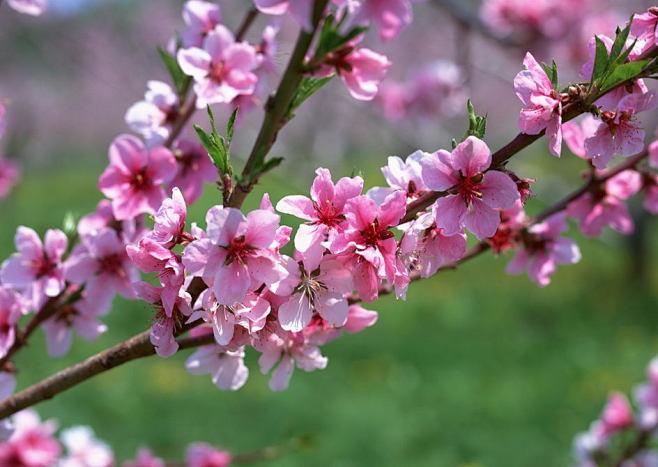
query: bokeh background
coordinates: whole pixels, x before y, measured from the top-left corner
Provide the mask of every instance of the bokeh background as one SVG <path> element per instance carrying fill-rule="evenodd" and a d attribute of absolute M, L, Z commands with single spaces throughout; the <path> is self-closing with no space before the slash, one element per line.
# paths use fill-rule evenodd
<path fill-rule="evenodd" d="M 154 358 L 133 362 L 87 382 L 37 407 L 41 416 L 56 418 L 62 427 L 86 424 L 113 447 L 118 461 L 133 457 L 137 448 L 144 445 L 168 460 L 181 460 L 185 445 L 202 440 L 242 454 L 302 436 L 308 439 L 303 448 L 263 464 L 286 466 L 443 466 L 493 466 L 570 465 L 572 438 L 597 416 L 610 389 L 628 391 L 643 378 L 644 364 L 658 352 L 658 223 L 643 213 L 638 199 L 630 203 L 638 224 L 636 234 L 625 238 L 607 231 L 600 239 L 584 239 L 573 229 L 583 252 L 582 263 L 558 269 L 549 288 L 538 288 L 525 277 L 504 275 L 507 258 L 488 255 L 412 286 L 406 303 L 387 296 L 369 307 L 381 312 L 378 324 L 358 335 L 346 337 L 323 347 L 330 360 L 327 370 L 307 374 L 296 370 L 289 391 L 271 393 L 251 354 L 247 362 L 252 372 L 246 387 L 235 393 L 218 391 L 207 376 L 188 375 L 183 366 L 187 351 L 168 359 Z M 0 201 L 0 258 L 13 252 L 12 238 L 17 226 L 28 225 L 43 233 L 47 228 L 60 227 L 67 212 L 82 215 L 93 210 L 101 196 L 96 187 L 111 139 L 128 129 L 123 120 L 125 110 L 142 96 L 147 79 L 167 79 L 154 49 L 182 27 L 178 0 L 53 0 L 50 11 L 38 19 L 22 16 L 0 7 L 0 98 L 8 99 L 8 128 L 0 150 L 19 164 L 24 175 L 9 197 Z M 588 8 L 588 18 L 558 37 L 539 32 L 536 25 L 508 31 L 479 20 L 479 2 L 428 1 L 415 4 L 416 21 L 393 43 L 381 44 L 371 37 L 371 46 L 394 60 L 388 82 L 407 80 L 430 61 L 461 70 L 436 97 L 437 104 L 396 119 L 386 118 L 385 103 L 364 104 L 353 101 L 338 81 L 315 97 L 284 132 L 272 154 L 287 157 L 283 166 L 265 179 L 246 205 L 253 208 L 266 190 L 274 201 L 287 194 L 307 192 L 316 166 L 330 167 L 336 177 L 361 171 L 369 187 L 384 183 L 378 169 L 388 156 L 446 147 L 465 130 L 464 96 L 471 96 L 479 113 L 489 114 L 488 143 L 495 149 L 516 134 L 517 101 L 511 83 L 527 47 L 545 59 L 555 56 L 560 65 L 561 82 L 577 78 L 578 63 L 586 56 L 585 38 L 596 31 L 611 34 L 611 24 L 647 7 L 646 2 L 570 2 Z M 114 310 L 105 320 L 111 330 L 93 343 L 76 339 L 72 351 L 61 359 L 48 359 L 40 332 L 17 358 L 19 388 L 26 386 L 147 328 L 153 312 L 145 305 L 116 298 Z M 538 211 L 577 186 L 583 163 L 565 150 L 561 160 L 551 158 L 541 142 L 516 157 L 511 164 L 518 174 L 538 179 L 529 211 Z M 238 159 L 248 150 L 262 115 L 256 110 L 242 120 L 234 147 Z M 190 218 L 203 224 L 203 213 L 220 199 L 218 191 L 209 185 L 203 198 L 192 207 Z M 248 1 L 222 0 L 226 24 L 237 26 Z M 283 23 L 278 61 L 282 67 L 288 56 L 295 25 Z M 643 118 L 650 136 L 658 119 L 655 114 Z"/>

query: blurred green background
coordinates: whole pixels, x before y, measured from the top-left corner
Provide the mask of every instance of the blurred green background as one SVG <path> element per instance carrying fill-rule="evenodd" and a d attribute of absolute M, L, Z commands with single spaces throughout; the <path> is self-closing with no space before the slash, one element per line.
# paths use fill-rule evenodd
<path fill-rule="evenodd" d="M 347 336 L 323 348 L 330 360 L 327 370 L 311 373 L 295 372 L 288 392 L 269 392 L 267 378 L 258 372 L 253 351 L 249 356 L 250 379 L 243 389 L 235 393 L 218 391 L 207 376 L 189 376 L 182 366 L 189 350 L 169 359 L 151 358 L 131 363 L 85 383 L 37 407 L 41 416 L 56 418 L 62 427 L 80 424 L 89 425 L 112 446 L 119 461 L 132 457 L 139 446 L 146 445 L 168 460 L 180 460 L 188 442 L 203 440 L 243 454 L 305 434 L 311 438 L 310 446 L 261 465 L 394 466 L 491 466 L 570 465 L 573 434 L 585 429 L 598 414 L 610 389 L 627 391 L 644 377 L 644 366 L 658 351 L 657 277 L 654 265 L 641 280 L 630 274 L 631 257 L 618 235 L 605 235 L 602 240 L 579 240 L 585 259 L 578 265 L 559 268 L 550 287 L 539 289 L 524 276 L 507 276 L 503 272 L 507 258 L 495 258 L 490 254 L 412 286 L 406 303 L 387 297 L 368 307 L 380 311 L 379 323 L 360 334 Z M 24 224 L 42 231 L 60 225 L 67 210 L 81 214 L 92 210 L 99 198 L 94 183 L 103 166 L 79 155 L 76 164 L 50 165 L 29 174 L 0 206 L 0 257 L 10 255 L 14 226 Z M 105 319 L 111 330 L 93 343 L 76 338 L 71 354 L 55 360 L 46 357 L 44 338 L 40 331 L 16 360 L 21 388 L 145 329 L 152 316 L 147 306 L 116 299 L 114 311 Z M 312 174 L 292 187 L 284 179 L 286 165 L 268 178 L 262 189 L 270 191 L 275 202 L 285 193 L 305 193 Z M 217 192 L 211 186 L 192 210 L 191 218 L 202 222 L 204 209 L 220 200 Z M 555 161 L 542 150 L 519 157 L 554 169 Z M 383 182 L 372 161 L 366 175 L 370 185 Z M 653 241 L 650 264 L 657 265 L 655 224 L 646 233 Z M 561 167 L 577 167 L 579 160 L 563 157 Z M 261 191 L 249 198 L 255 206 Z"/>

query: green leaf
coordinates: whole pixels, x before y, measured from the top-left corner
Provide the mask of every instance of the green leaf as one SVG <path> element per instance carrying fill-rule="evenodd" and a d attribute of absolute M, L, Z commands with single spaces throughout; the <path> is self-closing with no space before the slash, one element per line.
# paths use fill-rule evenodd
<path fill-rule="evenodd" d="M 483 140 L 486 132 L 486 116 L 481 116 L 476 114 L 472 103 L 469 98 L 467 102 L 467 110 L 469 123 L 469 127 L 462 139 L 462 141 L 471 136 L 475 136 Z M 456 147 L 456 141 L 453 141 L 454 147 Z"/>
<path fill-rule="evenodd" d="M 157 46 L 157 50 L 164 64 L 170 75 L 175 88 L 179 95 L 183 94 L 191 81 L 191 77 L 183 73 L 176 59 L 163 49 Z"/>
<path fill-rule="evenodd" d="M 230 149 L 230 146 L 232 141 L 234 130 L 235 123 L 238 115 L 239 107 L 236 106 L 231 115 L 229 119 L 227 124 L 226 139 L 228 148 L 226 149 Z"/>
<path fill-rule="evenodd" d="M 629 22 L 623 30 L 621 30 L 617 26 L 615 40 L 612 46 L 609 58 L 611 62 L 616 60 L 620 55 L 626 43 L 627 39 L 629 35 L 631 23 Z"/>
<path fill-rule="evenodd" d="M 281 157 L 276 157 L 270 159 L 265 162 L 260 166 L 258 171 L 258 175 L 261 175 L 275 168 L 280 165 L 283 161 L 284 159 Z"/>
<path fill-rule="evenodd" d="M 605 92 L 617 86 L 626 81 L 634 78 L 642 72 L 650 60 L 642 60 L 644 61 L 630 62 L 618 65 L 607 75 L 600 85 L 600 91 Z"/>
<path fill-rule="evenodd" d="M 603 76 L 608 67 L 609 62 L 607 49 L 605 45 L 601 39 L 597 36 L 595 36 L 595 57 L 594 64 L 592 72 L 591 83 L 593 83 L 597 80 Z"/>
<path fill-rule="evenodd" d="M 201 142 L 206 149 L 209 156 L 221 175 L 232 175 L 232 167 L 230 161 L 230 138 L 232 138 L 236 115 L 237 115 L 237 107 L 233 112 L 229 120 L 226 133 L 230 135 L 229 141 L 218 133 L 214 116 L 209 106 L 207 106 L 208 115 L 211 126 L 211 132 L 209 135 L 200 125 L 194 125 L 194 128 Z"/>
<path fill-rule="evenodd" d="M 551 66 L 542 62 L 541 65 L 546 74 L 551 82 L 554 88 L 558 89 L 558 78 L 557 65 L 553 59 Z"/>
<path fill-rule="evenodd" d="M 332 76 L 321 78 L 313 78 L 305 77 L 300 84 L 296 91 L 286 112 L 286 119 L 291 119 L 294 115 L 295 110 L 305 102 L 310 97 L 332 79 L 333 75 Z"/>

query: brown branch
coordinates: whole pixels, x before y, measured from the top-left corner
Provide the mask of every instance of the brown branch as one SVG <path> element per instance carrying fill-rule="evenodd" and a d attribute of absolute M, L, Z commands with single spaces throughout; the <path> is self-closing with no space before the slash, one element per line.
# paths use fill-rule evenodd
<path fill-rule="evenodd" d="M 316 0 L 314 6 L 312 29 L 309 33 L 302 29 L 299 34 L 290 59 L 281 79 L 275 94 L 266 102 L 264 120 L 242 172 L 243 182 L 236 184 L 235 188 L 228 200 L 227 206 L 239 208 L 257 181 L 260 169 L 277 138 L 279 132 L 286 122 L 286 112 L 305 74 L 303 65 L 329 0 Z"/>
<path fill-rule="evenodd" d="M 235 41 L 238 42 L 243 41 L 244 37 L 258 15 L 259 11 L 255 8 L 250 8 L 245 17 L 240 25 L 237 30 L 235 36 Z"/>

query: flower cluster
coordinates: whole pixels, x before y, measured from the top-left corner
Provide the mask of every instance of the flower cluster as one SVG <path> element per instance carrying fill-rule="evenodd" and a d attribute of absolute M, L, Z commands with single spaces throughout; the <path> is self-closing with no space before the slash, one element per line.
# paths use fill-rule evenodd
<path fill-rule="evenodd" d="M 592 423 L 588 431 L 578 434 L 574 441 L 574 452 L 579 465 L 583 467 L 592 467 L 598 465 L 605 465 L 614 460 L 616 465 L 641 466 L 655 465 L 658 460 L 658 452 L 650 447 L 650 441 L 658 429 L 658 358 L 654 358 L 647 367 L 647 382 L 637 385 L 634 391 L 634 399 L 637 407 L 635 411 L 626 396 L 619 392 L 613 392 L 609 397 L 600 417 Z"/>
<path fill-rule="evenodd" d="M 54 420 L 42 421 L 34 410 L 24 410 L 14 415 L 6 427 L 6 431 L 0 431 L 0 465 L 10 467 L 48 467 L 56 465 L 60 467 L 112 467 L 118 464 L 110 447 L 104 442 L 96 437 L 92 429 L 86 426 L 77 426 L 62 430 L 57 437 L 58 425 Z M 197 442 L 188 446 L 184 465 L 191 467 L 227 467 L 231 464 L 232 456 L 228 451 L 215 448 L 207 443 Z M 135 459 L 126 461 L 120 464 L 124 467 L 163 467 L 167 464 L 161 459 L 153 455 L 148 448 L 141 447 Z"/>

